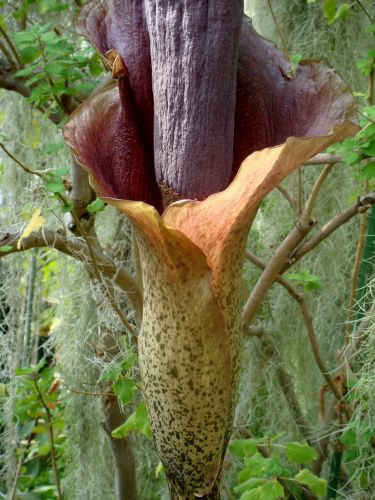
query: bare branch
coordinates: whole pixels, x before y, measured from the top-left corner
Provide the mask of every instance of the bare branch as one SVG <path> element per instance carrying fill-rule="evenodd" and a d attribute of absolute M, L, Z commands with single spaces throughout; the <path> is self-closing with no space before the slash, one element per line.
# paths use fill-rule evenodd
<path fill-rule="evenodd" d="M 54 431 L 51 412 L 47 404 L 39 387 L 38 383 L 37 378 L 34 378 L 34 384 L 39 396 L 39 398 L 43 406 L 47 416 L 48 428 L 50 444 L 50 451 L 53 471 L 55 483 L 57 491 L 57 496 L 58 500 L 62 500 L 62 496 L 59 476 L 56 456 L 56 452 L 54 436 Z"/>
<path fill-rule="evenodd" d="M 282 285 L 299 305 L 305 324 L 311 348 L 316 362 L 320 370 L 328 385 L 338 401 L 341 401 L 343 397 L 339 390 L 323 360 L 320 351 L 313 324 L 313 320 L 304 295 L 300 293 L 285 279 L 278 275 L 276 281 Z M 261 269 L 266 269 L 268 265 L 259 258 L 246 251 L 246 258 L 251 262 Z"/>
<path fill-rule="evenodd" d="M 21 62 L 17 51 L 12 41 L 9 37 L 8 35 L 1 25 L 0 26 L 0 32 L 3 37 L 6 41 L 12 52 L 18 64 L 21 66 Z"/>
<path fill-rule="evenodd" d="M 91 276 L 93 276 L 93 269 L 89 266 L 90 258 L 86 243 L 78 237 L 70 238 L 66 235 L 59 232 L 55 232 L 49 228 L 43 227 L 40 231 L 31 233 L 27 238 L 22 239 L 21 248 L 17 250 L 17 243 L 21 235 L 22 231 L 14 232 L 0 232 L 0 246 L 9 246 L 13 248 L 5 252 L 0 252 L 0 257 L 38 247 L 48 247 L 53 248 L 82 262 L 86 265 Z M 98 267 L 103 276 L 114 281 L 114 282 L 126 295 L 128 300 L 135 312 L 137 318 L 140 319 L 142 314 L 142 306 L 143 300 L 137 284 L 133 278 L 126 270 L 123 266 L 119 267 L 107 256 L 96 249 L 93 250 Z"/>
<path fill-rule="evenodd" d="M 289 193 L 283 186 L 279 185 L 276 188 L 285 198 L 288 202 L 293 212 L 294 212 L 295 208 L 295 204 L 294 201 Z"/>
<path fill-rule="evenodd" d="M 360 223 L 358 239 L 354 262 L 352 271 L 350 293 L 348 308 L 348 315 L 346 328 L 346 332 L 344 341 L 344 345 L 347 345 L 351 334 L 353 330 L 353 320 L 355 309 L 356 296 L 359 282 L 359 275 L 363 256 L 366 238 L 367 218 L 366 213 L 360 213 Z"/>
<path fill-rule="evenodd" d="M 305 243 L 298 247 L 292 255 L 291 261 L 294 263 L 302 258 L 306 254 L 314 249 L 319 244 L 337 229 L 347 222 L 354 216 L 367 210 L 371 205 L 375 204 L 375 192 L 372 192 L 358 198 L 358 200 L 350 206 L 335 216 L 333 219 L 323 226 L 321 230 Z M 291 266 L 289 264 L 286 269 Z"/>
<path fill-rule="evenodd" d="M 87 206 L 95 197 L 94 193 L 89 184 L 89 176 L 88 172 L 81 167 L 72 155 L 72 189 L 69 196 L 74 205 L 74 209 L 76 214 L 79 219 L 81 218 L 83 214 L 87 213 Z"/>
<path fill-rule="evenodd" d="M 0 74 L 0 88 L 7 90 L 13 91 L 18 93 L 25 97 L 29 97 L 31 93 L 30 88 L 25 85 L 21 79 L 14 78 L 10 72 L 5 71 L 1 69 Z"/>
<path fill-rule="evenodd" d="M 290 62 L 290 56 L 288 48 L 284 34 L 281 28 L 273 9 L 271 0 L 267 0 L 268 6 L 275 25 L 277 31 L 281 42 L 282 50 L 286 59 Z"/>
<path fill-rule="evenodd" d="M 18 159 L 8 150 L 4 144 L 0 142 L 0 147 L 7 155 L 8 156 L 27 173 L 33 175 L 35 175 L 43 179 L 43 174 L 37 171 L 31 169 L 24 164 Z"/>
<path fill-rule="evenodd" d="M 305 209 L 305 213 L 310 216 L 319 192 L 324 182 L 330 173 L 333 168 L 334 163 L 330 163 L 323 169 L 315 183 L 313 187 L 309 197 L 306 203 Z"/>
<path fill-rule="evenodd" d="M 338 163 L 342 161 L 342 158 L 338 155 L 333 154 L 329 153 L 321 153 L 310 159 L 304 162 L 304 165 L 318 165 L 334 163 Z"/>
<path fill-rule="evenodd" d="M 4 43 L 0 40 L 0 50 L 3 54 L 5 57 L 5 61 L 0 55 L 0 66 L 2 70 L 7 67 L 8 64 L 13 71 L 17 71 L 16 63 L 14 61 L 12 56 L 10 52 Z"/>
<path fill-rule="evenodd" d="M 311 218 L 302 216 L 299 222 L 280 245 L 253 289 L 244 307 L 242 315 L 242 320 L 244 324 L 250 323 L 257 312 L 260 305 L 272 284 L 276 281 L 278 276 L 282 273 L 285 267 L 288 263 L 292 253 L 299 244 L 315 225 L 315 221 Z"/>

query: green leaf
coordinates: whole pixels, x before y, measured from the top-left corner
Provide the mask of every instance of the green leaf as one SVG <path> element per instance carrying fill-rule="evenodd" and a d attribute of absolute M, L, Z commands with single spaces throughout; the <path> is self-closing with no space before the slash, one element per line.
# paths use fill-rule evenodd
<path fill-rule="evenodd" d="M 137 390 L 137 388 L 133 380 L 127 377 L 122 377 L 113 384 L 113 390 L 116 395 L 123 404 L 128 404 L 133 398 Z"/>
<path fill-rule="evenodd" d="M 341 19 L 345 19 L 348 17 L 350 10 L 350 5 L 346 3 L 342 3 L 337 10 L 334 20 Z"/>
<path fill-rule="evenodd" d="M 241 495 L 240 500 L 277 500 L 284 497 L 284 490 L 280 483 L 276 480 L 268 481 L 261 485 L 256 488 L 246 492 Z"/>
<path fill-rule="evenodd" d="M 2 245 L 4 246 L 0 246 L 0 253 L 5 253 L 10 251 L 14 248 L 12 246 L 8 245 Z"/>
<path fill-rule="evenodd" d="M 26 439 L 33 431 L 35 425 L 35 421 L 34 420 L 30 420 L 20 425 L 19 428 L 18 435 L 19 439 Z"/>
<path fill-rule="evenodd" d="M 249 458 L 245 458 L 245 468 L 239 472 L 238 477 L 238 482 L 243 482 L 253 477 L 265 477 L 267 470 L 270 466 L 273 459 L 264 457 L 258 452 Z"/>
<path fill-rule="evenodd" d="M 151 437 L 152 435 L 151 429 L 149 423 L 146 406 L 144 401 L 142 401 L 135 411 L 130 415 L 124 424 L 113 430 L 111 434 L 115 438 L 121 438 L 126 437 L 132 432 L 139 432 L 143 434 L 148 437 Z"/>
<path fill-rule="evenodd" d="M 329 23 L 332 23 L 335 19 L 336 14 L 337 10 L 337 1 L 335 0 L 324 0 L 323 6 L 322 7 L 324 14 L 326 17 Z"/>
<path fill-rule="evenodd" d="M 358 69 L 362 72 L 363 75 L 368 76 L 369 76 L 372 70 L 374 64 L 373 63 L 373 59 L 371 58 L 367 58 L 363 59 L 359 59 L 356 61 L 356 65 Z"/>
<path fill-rule="evenodd" d="M 90 213 L 97 213 L 103 211 L 106 205 L 104 201 L 99 198 L 96 198 L 94 201 L 87 206 L 87 211 Z"/>
<path fill-rule="evenodd" d="M 296 70 L 303 56 L 300 54 L 295 54 L 290 57 L 291 66 L 287 73 L 288 77 L 292 77 Z"/>
<path fill-rule="evenodd" d="M 351 428 L 347 428 L 344 433 L 341 435 L 340 440 L 344 445 L 348 447 L 357 445 L 357 433 Z"/>
<path fill-rule="evenodd" d="M 240 439 L 238 440 L 234 440 L 230 442 L 229 447 L 230 452 L 235 456 L 239 458 L 243 458 L 255 454 L 257 451 L 257 445 L 255 440 L 251 439 Z"/>
<path fill-rule="evenodd" d="M 363 148 L 363 152 L 364 151 L 366 155 L 375 157 L 375 141 L 371 141 L 369 145 Z"/>
<path fill-rule="evenodd" d="M 368 163 L 360 172 L 358 176 L 360 180 L 361 179 L 371 179 L 375 177 L 375 161 L 371 161 L 373 162 Z"/>
<path fill-rule="evenodd" d="M 65 192 L 65 188 L 63 184 L 61 183 L 51 182 L 46 184 L 46 190 L 48 191 L 56 194 L 57 193 L 63 194 Z"/>
<path fill-rule="evenodd" d="M 52 144 L 49 144 L 43 148 L 44 153 L 48 155 L 55 153 L 61 149 L 63 149 L 65 146 L 66 145 L 62 142 L 56 142 Z M 69 169 L 65 169 L 68 171 L 69 173 Z"/>
<path fill-rule="evenodd" d="M 290 280 L 296 281 L 299 285 L 303 286 L 306 291 L 310 291 L 317 290 L 322 288 L 322 284 L 319 276 L 311 274 L 308 270 L 305 269 L 298 273 L 291 273 L 286 275 L 285 277 Z"/>
<path fill-rule="evenodd" d="M 243 493 L 252 489 L 256 488 L 261 485 L 265 483 L 267 480 L 263 478 L 251 478 L 239 485 L 234 488 L 234 492 L 237 493 Z"/>
<path fill-rule="evenodd" d="M 285 449 L 287 457 L 290 461 L 301 464 L 307 464 L 318 458 L 317 452 L 311 447 L 307 444 L 303 444 L 296 442 L 290 442 L 286 444 L 286 449 Z"/>
<path fill-rule="evenodd" d="M 155 469 L 155 477 L 157 478 L 162 475 L 165 471 L 162 462 L 159 461 L 159 462 Z"/>
<path fill-rule="evenodd" d="M 127 344 L 127 340 L 126 336 L 121 336 L 120 338 L 120 342 L 123 346 L 124 350 L 126 354 L 122 362 L 121 361 L 121 366 L 122 370 L 127 371 L 131 370 L 133 368 L 137 361 L 137 356 L 134 352 L 130 350 Z"/>
<path fill-rule="evenodd" d="M 74 207 L 74 204 L 72 203 L 65 203 L 62 205 L 62 209 L 63 213 L 67 213 L 72 211 Z"/>
<path fill-rule="evenodd" d="M 294 478 L 300 483 L 308 487 L 311 491 L 317 495 L 326 496 L 327 485 L 326 480 L 320 478 L 316 476 L 306 469 L 302 469 Z"/>

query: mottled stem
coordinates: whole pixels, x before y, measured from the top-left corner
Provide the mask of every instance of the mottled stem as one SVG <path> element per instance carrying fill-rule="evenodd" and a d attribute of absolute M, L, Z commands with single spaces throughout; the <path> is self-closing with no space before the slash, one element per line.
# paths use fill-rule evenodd
<path fill-rule="evenodd" d="M 173 480 L 173 478 L 167 478 L 169 488 L 170 498 L 172 500 L 195 500 L 198 498 L 204 500 L 220 500 L 220 476 L 215 482 L 210 492 L 203 496 L 197 497 L 191 492 L 182 491 L 180 487 Z"/>

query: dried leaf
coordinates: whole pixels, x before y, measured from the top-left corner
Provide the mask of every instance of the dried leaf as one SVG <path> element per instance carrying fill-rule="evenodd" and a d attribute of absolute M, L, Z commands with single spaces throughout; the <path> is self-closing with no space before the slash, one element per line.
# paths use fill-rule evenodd
<path fill-rule="evenodd" d="M 27 238 L 32 232 L 37 231 L 46 223 L 45 218 L 41 215 L 41 211 L 38 207 L 32 216 L 32 217 L 27 225 L 23 231 L 17 243 L 17 249 L 21 249 L 21 246 L 22 240 Z"/>

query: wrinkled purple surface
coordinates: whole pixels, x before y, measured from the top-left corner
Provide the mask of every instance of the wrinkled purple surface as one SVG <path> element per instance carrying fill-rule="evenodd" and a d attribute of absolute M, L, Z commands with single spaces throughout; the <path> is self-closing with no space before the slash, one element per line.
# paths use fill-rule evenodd
<path fill-rule="evenodd" d="M 182 0 L 173 2 L 169 0 L 145 0 L 147 24 L 150 38 L 154 102 L 154 143 L 156 176 L 179 193 L 188 193 L 190 198 L 203 198 L 209 193 L 223 190 L 229 182 L 232 166 L 236 79 L 239 35 L 243 16 L 243 3 L 239 0 Z"/>
<path fill-rule="evenodd" d="M 140 118 L 136 109 L 130 86 L 125 78 L 119 78 L 119 85 L 113 85 L 103 89 L 88 99 L 85 104 L 77 109 L 73 114 L 64 129 L 64 138 L 72 149 L 79 163 L 89 169 L 95 189 L 99 195 L 122 199 L 141 200 L 153 205 L 161 212 L 163 207 L 160 190 L 156 182 L 153 166 L 152 149 L 145 144 Z"/>
<path fill-rule="evenodd" d="M 96 0 L 83 9 L 78 25 L 79 31 L 87 36 L 103 55 L 110 49 L 117 49 L 124 59 L 130 74 L 130 87 L 134 100 L 133 125 L 127 124 L 126 111 L 114 111 L 121 101 L 111 89 L 111 113 L 106 112 L 99 98 L 86 101 L 68 123 L 68 142 L 74 149 L 78 158 L 96 177 L 107 178 L 108 189 L 121 193 L 123 198 L 139 199 L 157 205 L 159 196 L 155 188 L 154 171 L 159 184 L 165 184 L 181 197 L 202 199 L 215 192 L 224 189 L 244 158 L 254 151 L 282 143 L 289 136 L 323 135 L 329 133 L 334 126 L 354 117 L 354 100 L 347 87 L 333 70 L 318 62 L 307 62 L 299 65 L 292 77 L 289 73 L 291 66 L 273 44 L 256 34 L 247 18 L 242 16 L 242 3 L 238 0 L 173 0 Z M 121 132 L 121 127 L 134 126 L 140 135 L 139 142 L 145 149 L 146 163 L 137 152 L 132 161 L 112 163 L 112 167 L 108 167 L 108 158 L 128 149 L 129 134 Z M 132 169 L 131 173 L 120 174 L 120 168 Z M 87 106 L 98 106 L 101 111 L 87 110 Z M 149 191 L 140 189 L 143 184 L 151 184 Z M 107 102 L 108 98 L 103 91 L 100 98 Z M 89 147 L 95 147 L 95 156 L 88 151 Z M 117 126 L 107 122 L 115 119 Z M 109 169 L 117 175 L 104 173 Z M 101 129 L 104 139 L 99 138 Z M 74 136 L 74 145 L 69 139 Z"/>

